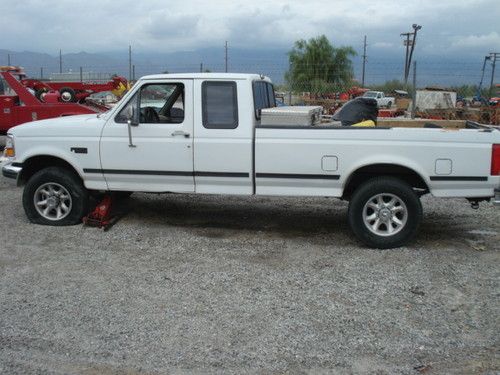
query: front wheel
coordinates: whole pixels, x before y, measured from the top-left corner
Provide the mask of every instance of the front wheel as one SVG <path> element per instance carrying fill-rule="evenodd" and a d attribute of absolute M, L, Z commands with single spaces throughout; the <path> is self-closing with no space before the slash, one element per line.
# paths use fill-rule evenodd
<path fill-rule="evenodd" d="M 24 189 L 23 196 L 23 206 L 28 219 L 32 222 L 37 224 L 57 226 L 73 225 L 80 223 L 83 216 L 88 213 L 89 193 L 78 176 L 70 170 L 57 167 L 48 167 L 34 174 L 28 181 Z"/>
<path fill-rule="evenodd" d="M 350 227 L 360 241 L 373 248 L 385 249 L 403 246 L 415 235 L 422 220 L 422 206 L 419 198 L 410 185 L 399 179 L 391 177 L 372 178 L 359 186 L 352 196 L 349 205 L 348 214 Z"/>

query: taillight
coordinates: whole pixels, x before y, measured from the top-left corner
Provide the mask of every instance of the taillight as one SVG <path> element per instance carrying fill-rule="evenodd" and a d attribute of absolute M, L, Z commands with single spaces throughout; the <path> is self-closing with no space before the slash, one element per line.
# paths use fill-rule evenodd
<path fill-rule="evenodd" d="M 496 176 L 500 175 L 500 144 L 493 144 L 492 149 L 491 173 L 491 175 L 495 175 Z"/>

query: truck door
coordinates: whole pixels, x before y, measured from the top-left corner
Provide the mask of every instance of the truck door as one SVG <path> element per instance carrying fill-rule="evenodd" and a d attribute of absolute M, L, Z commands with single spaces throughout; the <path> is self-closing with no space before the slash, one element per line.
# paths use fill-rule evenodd
<path fill-rule="evenodd" d="M 178 79 L 180 80 L 140 81 L 141 86 L 136 92 L 107 122 L 103 130 L 100 145 L 102 171 L 110 190 L 166 192 L 194 192 L 193 161 L 193 80 Z M 130 127 L 132 144 L 129 144 L 128 123 L 128 106 L 136 107 L 136 119 L 139 125 Z"/>
<path fill-rule="evenodd" d="M 253 108 L 250 104 L 251 82 L 243 79 L 221 80 L 195 80 L 195 121 L 194 160 L 196 192 L 205 193 L 241 194 L 246 195 L 253 194 Z M 245 97 L 242 93 L 248 93 Z"/>

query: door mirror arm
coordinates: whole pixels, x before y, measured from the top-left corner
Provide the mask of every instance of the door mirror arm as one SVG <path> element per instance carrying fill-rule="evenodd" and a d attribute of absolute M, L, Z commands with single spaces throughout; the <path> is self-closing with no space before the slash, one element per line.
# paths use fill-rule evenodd
<path fill-rule="evenodd" d="M 133 106 L 129 106 L 127 110 L 128 111 L 127 115 L 128 119 L 127 123 L 131 126 L 138 126 L 139 124 L 139 122 L 136 117 L 136 108 Z"/>
<path fill-rule="evenodd" d="M 132 126 L 136 127 L 137 126 L 139 125 L 138 121 L 135 120 L 135 107 L 131 105 L 128 109 L 128 117 L 127 124 L 128 134 L 129 144 L 128 146 L 132 148 L 136 147 L 137 146 L 133 144 L 132 135 Z"/>

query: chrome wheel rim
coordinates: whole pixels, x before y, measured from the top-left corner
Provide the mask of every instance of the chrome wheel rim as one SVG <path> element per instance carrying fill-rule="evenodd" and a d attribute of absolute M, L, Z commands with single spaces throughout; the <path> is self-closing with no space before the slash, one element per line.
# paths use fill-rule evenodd
<path fill-rule="evenodd" d="M 404 202 L 396 195 L 388 193 L 382 193 L 373 196 L 365 203 L 363 210 L 363 220 L 366 227 L 373 233 L 379 236 L 392 236 L 400 232 L 405 227 L 408 217 L 408 211 Z"/>
<path fill-rule="evenodd" d="M 59 184 L 52 182 L 41 185 L 35 192 L 34 197 L 34 205 L 38 213 L 44 218 L 48 220 L 55 221 L 61 220 L 68 216 L 71 211 L 72 205 L 72 199 L 70 194 L 66 188 Z"/>
<path fill-rule="evenodd" d="M 69 92 L 63 92 L 61 95 L 61 100 L 67 102 L 69 102 L 71 100 L 72 96 Z"/>

